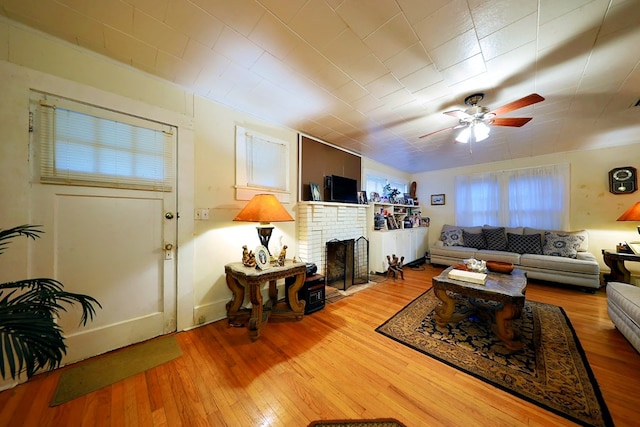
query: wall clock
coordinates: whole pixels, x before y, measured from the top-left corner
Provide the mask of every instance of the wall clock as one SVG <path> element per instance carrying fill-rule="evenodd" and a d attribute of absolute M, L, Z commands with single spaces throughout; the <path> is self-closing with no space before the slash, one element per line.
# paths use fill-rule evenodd
<path fill-rule="evenodd" d="M 609 191 L 614 194 L 626 194 L 634 192 L 637 190 L 637 173 L 636 168 L 628 166 L 626 167 L 613 168 L 609 173 Z"/>

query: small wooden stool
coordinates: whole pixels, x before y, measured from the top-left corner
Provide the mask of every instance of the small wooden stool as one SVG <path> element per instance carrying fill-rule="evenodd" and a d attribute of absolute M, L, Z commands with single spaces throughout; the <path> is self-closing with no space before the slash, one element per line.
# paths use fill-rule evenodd
<path fill-rule="evenodd" d="M 391 275 L 393 275 L 394 281 L 398 275 L 404 280 L 403 267 L 404 255 L 399 259 L 394 253 L 391 257 L 387 255 L 388 264 L 389 264 L 387 271 L 387 279 Z"/>

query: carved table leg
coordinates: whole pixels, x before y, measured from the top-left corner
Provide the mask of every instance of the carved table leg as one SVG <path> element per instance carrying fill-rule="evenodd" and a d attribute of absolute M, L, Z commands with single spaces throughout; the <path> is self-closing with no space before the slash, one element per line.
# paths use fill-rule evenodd
<path fill-rule="evenodd" d="M 298 297 L 298 292 L 302 287 L 304 283 L 306 275 L 307 274 L 303 273 L 295 276 L 295 281 L 288 289 L 288 299 L 291 309 L 295 314 L 296 320 L 301 320 L 304 315 L 304 309 L 307 301 L 300 301 Z"/>
<path fill-rule="evenodd" d="M 468 317 L 475 311 L 473 310 L 458 313 L 454 313 L 455 307 L 455 300 L 447 294 L 446 290 L 435 288 L 435 295 L 443 302 L 435 310 L 435 317 L 438 325 L 443 326 L 448 323 L 455 323 Z"/>
<path fill-rule="evenodd" d="M 513 319 L 519 317 L 521 313 L 521 307 L 512 303 L 504 304 L 503 308 L 495 312 L 495 325 L 492 326 L 493 331 L 509 350 L 514 350 L 514 351 L 522 349 L 523 345 L 520 341 L 515 341 L 516 334 L 512 326 Z"/>
<path fill-rule="evenodd" d="M 249 320 L 249 335 L 251 340 L 254 341 L 260 336 L 260 331 L 263 321 L 263 300 L 261 292 L 261 285 L 254 283 L 250 284 L 249 295 L 252 305 L 251 316 Z"/>
<path fill-rule="evenodd" d="M 226 304 L 227 315 L 229 324 L 235 323 L 239 316 L 238 312 L 244 301 L 245 292 L 245 288 L 230 274 L 226 274 L 226 281 L 228 288 L 232 291 L 233 295 L 231 300 Z"/>

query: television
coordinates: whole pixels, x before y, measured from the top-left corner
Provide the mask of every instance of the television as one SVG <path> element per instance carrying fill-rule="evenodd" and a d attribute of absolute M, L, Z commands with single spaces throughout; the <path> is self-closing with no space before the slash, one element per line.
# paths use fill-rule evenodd
<path fill-rule="evenodd" d="M 350 178 L 335 175 L 325 176 L 326 200 L 332 202 L 357 203 L 357 197 L 358 187 L 357 180 Z"/>

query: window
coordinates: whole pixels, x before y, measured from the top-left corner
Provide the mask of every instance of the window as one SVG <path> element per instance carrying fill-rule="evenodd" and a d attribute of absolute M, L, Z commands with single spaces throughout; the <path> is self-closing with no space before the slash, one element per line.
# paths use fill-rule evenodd
<path fill-rule="evenodd" d="M 263 191 L 289 193 L 289 145 L 285 142 L 248 130 L 243 127 L 236 126 L 236 187 L 238 200 L 249 200 L 253 195 Z M 282 194 L 279 198 L 283 201 L 287 201 L 288 195 Z"/>
<path fill-rule="evenodd" d="M 569 189 L 569 164 L 547 166 L 456 177 L 456 224 L 465 226 L 482 225 L 524 226 L 548 229 L 565 229 L 568 225 Z"/>
<path fill-rule="evenodd" d="M 41 183 L 107 187 L 159 191 L 172 191 L 174 171 L 173 154 L 176 138 L 175 129 L 171 126 L 62 98 L 33 92 L 31 97 L 32 111 L 34 115 L 34 135 L 37 142 L 39 161 L 39 179 Z"/>

